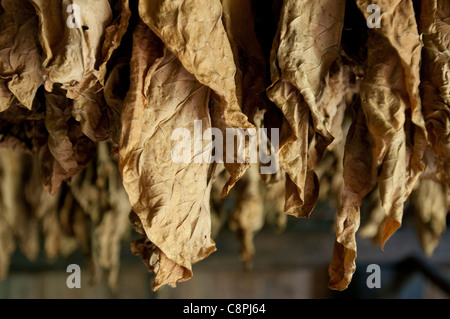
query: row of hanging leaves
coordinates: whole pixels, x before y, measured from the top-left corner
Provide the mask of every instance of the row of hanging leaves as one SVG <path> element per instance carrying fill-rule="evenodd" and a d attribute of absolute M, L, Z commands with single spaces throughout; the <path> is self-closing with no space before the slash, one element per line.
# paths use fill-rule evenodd
<path fill-rule="evenodd" d="M 1 0 L 0 13 L 0 276 L 5 278 L 16 243 L 31 260 L 38 255 L 40 231 L 44 236 L 44 248 L 48 257 L 67 256 L 80 244 L 93 269 L 109 269 L 110 287 L 117 287 L 120 243 L 131 224 L 143 238 L 132 242 L 131 249 L 155 275 L 153 290 L 192 278 L 192 265 L 204 259 L 216 249 L 213 239 L 221 225 L 224 197 L 237 197 L 229 223 L 241 238 L 241 257 L 249 268 L 255 252 L 253 237 L 269 219 L 284 227 L 286 216 L 309 217 L 319 199 L 331 199 L 336 208 L 336 240 L 329 270 L 329 288 L 344 290 L 354 274 L 357 248 L 355 237 L 360 225 L 360 206 L 367 199 L 372 210 L 361 232 L 383 246 L 401 225 L 405 203 L 409 198 L 416 209 L 419 233 L 425 251 L 431 255 L 445 229 L 449 207 L 450 149 L 450 3 L 445 0 L 283 0 L 256 1 L 246 0 L 103 0 L 91 1 Z M 194 134 L 194 121 L 201 121 L 203 131 L 214 127 L 225 133 L 227 128 L 276 128 L 280 130 L 279 173 L 261 176 L 258 165 L 246 158 L 244 163 L 173 163 L 170 153 L 177 142 L 169 139 L 174 129 L 183 128 Z M 380 7 L 380 27 L 368 28 L 366 21 L 371 18 L 370 4 Z"/>

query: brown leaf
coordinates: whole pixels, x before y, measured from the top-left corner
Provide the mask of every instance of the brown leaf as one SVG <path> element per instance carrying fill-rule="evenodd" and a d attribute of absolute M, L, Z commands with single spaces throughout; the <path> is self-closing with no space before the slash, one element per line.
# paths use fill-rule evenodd
<path fill-rule="evenodd" d="M 428 257 L 432 256 L 434 251 L 438 245 L 442 235 L 446 229 L 447 221 L 446 219 L 448 212 L 447 208 L 450 197 L 447 193 L 444 186 L 432 180 L 424 179 L 420 179 L 416 189 L 415 188 L 411 194 L 411 202 L 414 208 L 417 230 L 421 244 L 425 253 Z"/>
<path fill-rule="evenodd" d="M 156 2 L 139 1 L 139 14 L 142 19 L 163 41 L 169 50 L 175 54 L 188 72 L 193 73 L 199 82 L 209 87 L 219 95 L 222 101 L 222 108 L 227 126 L 246 129 L 253 127 L 242 112 L 236 96 L 236 85 L 234 76 L 236 69 L 232 52 L 222 21 L 223 10 L 220 0 L 180 0 L 170 1 L 164 0 Z"/>
<path fill-rule="evenodd" d="M 123 104 L 129 85 L 124 84 L 124 79 L 125 77 L 129 78 L 129 58 L 124 61 L 121 60 L 117 62 L 110 72 L 106 81 L 103 92 L 105 102 L 108 107 L 104 111 L 108 120 L 108 128 L 110 140 L 113 144 L 113 152 L 116 152 L 119 143 L 121 126 L 120 120 L 123 108 Z"/>
<path fill-rule="evenodd" d="M 419 66 L 421 45 L 414 20 L 407 17 L 414 17 L 412 1 L 397 2 L 395 6 L 380 1 L 375 3 L 381 7 L 381 28 L 369 29 L 369 36 L 367 44 L 368 54 L 364 78 L 360 88 L 360 102 L 356 106 L 357 115 L 354 120 L 352 133 L 348 135 L 344 161 L 344 178 L 345 186 L 338 214 L 338 219 L 336 224 L 337 244 L 330 267 L 330 288 L 342 290 L 346 288 L 355 269 L 356 247 L 355 234 L 359 226 L 359 207 L 363 198 L 378 184 L 380 193 L 380 197 L 386 216 L 383 226 L 381 244 L 382 248 L 388 239 L 401 225 L 404 204 L 424 167 L 422 160 L 426 147 L 426 137 L 418 89 L 419 81 Z M 356 1 L 359 8 L 368 19 L 367 7 L 370 1 Z M 414 125 L 414 133 L 406 136 L 406 130 Z M 361 141 L 364 136 L 367 142 Z M 337 266 L 342 260 L 344 264 Z"/>
<path fill-rule="evenodd" d="M 112 23 L 112 24 L 105 29 L 104 36 L 101 53 L 100 66 L 98 67 L 99 73 L 98 80 L 103 87 L 105 83 L 105 78 L 107 71 L 108 62 L 116 49 L 120 46 L 122 39 L 124 36 L 128 29 L 129 23 L 131 16 L 131 11 L 129 5 L 129 0 L 121 0 L 116 2 L 120 7 L 118 15 Z"/>
<path fill-rule="evenodd" d="M 388 218 L 383 235 L 382 246 L 391 235 L 400 227 L 403 210 L 403 202 L 407 199 L 424 167 L 422 160 L 426 147 L 426 132 L 421 111 L 421 103 L 419 93 L 420 74 L 419 70 L 421 51 L 421 45 L 415 20 L 407 17 L 415 16 L 412 1 L 403 1 L 396 6 L 391 14 L 388 5 L 380 2 L 381 12 L 386 12 L 387 18 L 381 17 L 382 28 L 375 28 L 369 39 L 369 54 L 368 63 L 369 67 L 366 71 L 366 78 L 361 87 L 361 95 L 369 129 L 375 138 L 376 146 L 373 154 L 376 165 L 373 169 L 378 171 L 378 164 L 382 167 L 378 180 L 380 184 L 380 196 Z M 405 135 L 405 125 L 415 127 L 411 138 Z M 357 1 L 359 8 L 366 15 L 367 2 Z M 393 49 L 381 49 L 382 43 L 389 45 Z M 388 74 L 400 74 L 401 76 L 396 79 Z M 407 117 L 407 110 L 412 115 Z"/>
<path fill-rule="evenodd" d="M 264 210 L 262 194 L 261 193 L 259 168 L 259 164 L 252 164 L 245 174 L 236 184 L 234 189 L 236 201 L 231 213 L 230 220 L 231 229 L 237 233 L 241 243 L 240 254 L 244 264 L 245 269 L 251 269 L 252 267 L 255 250 L 253 239 L 256 233 L 261 230 L 264 224 Z"/>
<path fill-rule="evenodd" d="M 105 102 L 102 94 L 97 94 L 93 88 L 89 88 L 73 100 L 72 114 L 73 118 L 79 122 L 83 133 L 91 140 L 97 142 L 104 141 L 110 138 L 111 133 L 109 120 L 107 116 Z"/>
<path fill-rule="evenodd" d="M 43 250 L 46 256 L 50 259 L 54 259 L 58 257 L 63 250 L 63 245 L 67 249 L 67 245 L 64 245 L 67 242 L 67 236 L 65 236 L 59 223 L 58 212 L 61 193 L 61 189 L 58 189 L 54 195 L 51 195 L 48 191 L 44 190 L 40 192 L 40 199 L 36 207 L 36 214 L 38 217 L 40 222 L 40 226 L 43 236 Z M 73 242 L 72 248 L 68 251 L 72 252 L 76 247 Z M 66 255 L 63 252 L 62 255 Z"/>
<path fill-rule="evenodd" d="M 157 274 L 153 286 L 154 291 L 164 284 L 174 285 L 178 281 L 183 281 L 192 277 L 192 264 L 205 258 L 216 249 L 210 235 L 211 229 L 209 210 L 209 195 L 211 188 L 211 165 L 202 161 L 203 151 L 187 155 L 190 160 L 195 161 L 200 159 L 202 163 L 175 163 L 172 157 L 172 151 L 179 142 L 171 140 L 172 132 L 179 127 L 185 129 L 194 137 L 194 120 L 202 123 L 201 135 L 211 124 L 208 105 L 209 89 L 198 82 L 194 76 L 185 70 L 178 59 L 169 51 L 165 49 L 159 39 L 144 25 L 140 24 L 135 28 L 131 65 L 131 85 L 125 101 L 122 116 L 122 130 L 119 165 L 124 183 L 133 209 L 139 217 L 146 235 L 155 246 L 151 254 L 149 263 Z M 188 145 L 193 149 L 194 141 L 189 140 Z M 208 144 L 203 141 L 202 149 Z"/>
<path fill-rule="evenodd" d="M 75 98 L 86 89 L 91 87 L 97 83 L 98 79 L 105 75 L 99 72 L 97 62 L 102 60 L 102 42 L 106 28 L 110 25 L 112 17 L 112 11 L 108 0 L 91 1 L 83 0 L 78 0 L 71 3 L 67 1 L 62 2 L 37 0 L 31 0 L 39 17 L 40 24 L 39 39 L 44 52 L 44 61 L 42 67 L 47 91 L 51 91 L 54 83 L 62 84 L 63 88 L 67 90 L 67 97 Z M 116 44 L 112 44 L 113 39 L 108 38 L 104 44 L 105 58 L 107 59 Z M 111 31 L 119 37 L 126 23 L 122 23 L 118 30 Z M 68 25 L 75 20 L 81 25 Z M 69 5 L 74 5 L 71 10 L 67 11 Z"/>
<path fill-rule="evenodd" d="M 99 280 L 103 272 L 107 272 L 108 285 L 114 292 L 118 292 L 118 285 L 121 247 L 122 241 L 130 228 L 128 222 L 128 218 L 131 208 L 128 198 L 122 183 L 115 158 L 110 155 L 110 145 L 105 142 L 100 142 L 97 146 L 97 157 L 85 169 L 74 177 L 70 184 L 70 192 L 83 211 L 84 215 L 88 216 L 92 231 L 89 235 L 93 240 L 89 244 L 91 247 L 92 260 L 96 267 L 94 280 Z"/>
<path fill-rule="evenodd" d="M 56 93 L 46 93 L 46 112 L 45 125 L 48 131 L 48 140 L 41 141 L 39 153 L 42 171 L 42 182 L 44 186 L 51 194 L 55 194 L 56 190 L 60 187 L 61 183 L 81 171 L 88 163 L 92 158 L 95 152 L 95 144 L 82 133 L 79 125 L 71 119 L 71 102 L 60 92 Z"/>
<path fill-rule="evenodd" d="M 386 215 L 380 199 L 380 195 L 378 187 L 375 187 L 373 191 L 368 195 L 367 200 L 367 207 L 368 215 L 365 222 L 358 231 L 358 235 L 364 238 L 371 238 L 373 245 L 380 245 L 382 237 L 382 233 L 384 228 L 384 223 L 386 219 Z"/>
<path fill-rule="evenodd" d="M 168 50 L 175 54 L 186 70 L 195 76 L 198 81 L 212 89 L 220 98 L 221 111 L 226 127 L 247 129 L 254 127 L 242 112 L 238 97 L 237 86 L 235 75 L 237 71 L 235 63 L 235 58 L 222 22 L 223 9 L 220 0 L 170 0 L 154 2 L 139 1 L 139 14 L 143 21 L 162 39 Z M 249 159 L 245 158 L 245 165 L 228 165 L 227 169 L 230 174 L 230 179 L 224 187 L 223 194 L 227 194 L 232 187 L 243 175 L 248 166 Z"/>
<path fill-rule="evenodd" d="M 255 21 L 252 9 L 252 0 L 222 0 L 223 10 L 223 22 L 230 44 L 233 54 L 236 70 L 235 78 L 237 95 L 244 114 L 248 117 L 250 122 L 255 124 L 254 117 L 258 108 L 263 108 L 267 102 L 265 96 L 266 64 L 264 59 L 263 50 L 255 31 Z"/>
<path fill-rule="evenodd" d="M 448 37 L 450 30 L 450 6 L 447 1 L 435 0 L 423 0 L 421 3 L 421 10 L 419 27 L 423 37 L 424 48 L 422 52 L 421 86 L 421 90 L 423 101 L 423 113 L 425 120 L 428 133 L 428 138 L 435 156 L 436 154 L 438 168 L 436 174 L 436 178 L 445 184 L 450 185 L 450 97 L 450 84 L 448 80 L 450 73 L 450 41 Z"/>
<path fill-rule="evenodd" d="M 12 103 L 10 107 L 6 111 L 0 112 L 0 146 L 3 147 L 8 148 L 27 153 L 31 153 L 36 151 L 36 147 L 35 142 L 41 134 L 46 135 L 44 124 L 44 114 L 38 110 L 37 104 L 31 111 L 22 106 L 17 101 Z"/>
<path fill-rule="evenodd" d="M 9 269 L 12 255 L 16 248 L 16 245 L 13 231 L 8 223 L 3 216 L 1 207 L 0 210 L 0 244 L 2 248 L 0 251 L 0 280 L 4 280 L 7 276 Z"/>
<path fill-rule="evenodd" d="M 0 17 L 0 112 L 4 111 L 9 108 L 15 98 L 24 106 L 31 111 L 33 102 L 38 88 L 44 82 L 40 71 L 41 57 L 41 52 L 38 41 L 35 36 L 38 28 L 38 21 L 33 8 L 28 2 L 10 1 L 2 1 L 1 6 L 4 10 Z"/>
<path fill-rule="evenodd" d="M 371 174 L 371 169 L 373 165 L 373 160 L 372 156 L 367 156 L 372 150 L 374 146 L 373 139 L 366 125 L 366 121 L 359 97 L 354 106 L 354 118 L 348 133 L 345 148 L 343 167 L 344 167 L 344 187 L 335 223 L 336 231 L 336 240 L 332 259 L 329 268 L 329 288 L 333 289 L 342 290 L 346 289 L 351 280 L 356 267 L 355 263 L 356 255 L 356 242 L 355 235 L 359 227 L 360 221 L 360 207 L 362 203 L 362 198 L 372 190 L 376 184 L 376 180 Z"/>
<path fill-rule="evenodd" d="M 17 240 L 17 243 L 22 252 L 30 260 L 35 260 L 39 251 L 39 241 L 38 222 L 33 210 L 28 204 L 27 196 L 25 187 L 31 175 L 31 156 L 14 150 L 0 148 L 0 177 L 1 182 L 0 187 L 1 198 L 0 209 L 3 224 L 3 228 L 9 229 Z M 14 245 L 6 244 L 5 254 L 7 254 Z M 4 238 L 9 237 L 6 232 Z M 1 274 L 6 274 L 2 269 Z M 1 263 L 7 263 L 6 260 Z"/>
<path fill-rule="evenodd" d="M 331 66 L 338 56 L 338 48 L 343 22 L 345 1 L 304 1 L 285 1 L 282 8 L 278 31 L 274 41 L 271 60 L 272 84 L 267 93 L 269 97 L 282 111 L 285 118 L 281 131 L 289 132 L 287 139 L 280 141 L 280 165 L 287 174 L 286 183 L 286 199 L 285 212 L 300 217 L 308 217 L 316 204 L 318 196 L 318 179 L 313 170 L 320 161 L 327 146 L 332 142 L 333 138 L 326 127 L 323 111 L 319 109 L 317 102 L 324 86 L 324 82 Z"/>

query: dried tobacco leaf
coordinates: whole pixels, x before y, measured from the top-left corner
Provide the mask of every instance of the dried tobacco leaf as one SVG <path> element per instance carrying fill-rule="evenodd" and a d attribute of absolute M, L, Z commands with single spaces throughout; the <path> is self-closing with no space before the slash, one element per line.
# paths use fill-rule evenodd
<path fill-rule="evenodd" d="M 0 251 L 0 280 L 4 280 L 7 277 L 10 265 L 11 257 L 16 248 L 16 245 L 13 231 L 8 223 L 3 216 L 2 208 L 0 208 L 0 244 L 2 248 Z"/>
<path fill-rule="evenodd" d="M 209 195 L 211 188 L 211 164 L 203 162 L 204 148 L 209 145 L 203 141 L 198 145 L 192 137 L 204 133 L 211 125 L 209 110 L 209 89 L 197 81 L 195 77 L 184 69 L 180 62 L 145 25 L 139 24 L 134 31 L 133 52 L 131 63 L 131 85 L 125 101 L 122 116 L 122 130 L 119 165 L 125 187 L 133 209 L 139 217 L 146 235 L 154 246 L 148 263 L 157 274 L 153 286 L 154 291 L 164 284 L 174 285 L 179 281 L 183 281 L 192 277 L 192 264 L 203 259 L 216 249 L 211 238 L 211 228 L 209 212 Z M 189 133 L 189 148 L 195 152 L 187 154 L 188 158 L 192 163 L 175 163 L 171 152 L 180 141 L 169 140 L 173 131 L 178 127 Z M 194 124 L 195 120 L 201 123 L 201 128 Z"/>
<path fill-rule="evenodd" d="M 35 36 L 38 28 L 38 21 L 33 8 L 28 2 L 9 0 L 2 0 L 0 6 L 0 47 L 0 112 L 4 111 L 10 107 L 14 98 L 18 100 L 27 109 L 31 110 L 36 93 L 38 89 L 43 83 L 43 79 L 40 71 L 41 57 L 41 51 L 38 41 Z"/>
<path fill-rule="evenodd" d="M 0 149 L 1 172 L 2 216 L 11 228 L 21 250 L 29 260 L 34 260 L 37 256 L 39 250 L 38 229 L 38 222 L 36 217 L 28 205 L 24 184 L 26 185 L 29 177 L 27 169 L 31 165 L 30 155 L 21 153 L 10 149 Z"/>
<path fill-rule="evenodd" d="M 211 188 L 210 202 L 211 220 L 211 236 L 214 240 L 218 236 L 225 225 L 226 225 L 228 216 L 226 204 L 228 198 L 221 196 L 223 187 L 226 183 L 229 178 L 229 176 L 223 164 L 221 163 L 217 165 L 213 175 L 213 182 Z"/>
<path fill-rule="evenodd" d="M 450 5 L 448 1 L 432 0 L 422 0 L 419 27 L 420 31 L 423 35 L 423 40 L 424 46 L 422 55 L 421 82 L 421 90 L 423 102 L 423 113 L 426 123 L 429 141 L 437 160 L 438 169 L 436 173 L 436 178 L 446 185 L 450 185 L 450 91 L 450 84 L 448 79 L 450 75 L 450 42 L 448 35 L 450 32 Z"/>
<path fill-rule="evenodd" d="M 46 105 L 45 126 L 48 131 L 48 139 L 40 142 L 39 154 L 40 158 L 42 173 L 42 181 L 44 188 L 54 195 L 62 182 L 80 172 L 94 156 L 96 147 L 94 143 L 83 134 L 79 125 L 71 116 L 72 103 L 64 96 L 63 91 L 46 93 Z"/>
<path fill-rule="evenodd" d="M 39 39 L 44 52 L 44 60 L 42 67 L 47 91 L 52 91 L 54 83 L 62 84 L 63 88 L 67 90 L 67 97 L 76 98 L 85 90 L 96 84 L 98 80 L 105 76 L 98 71 L 102 55 L 102 47 L 107 60 L 116 44 L 109 36 L 104 44 L 102 43 L 106 28 L 110 25 L 112 18 L 112 10 L 108 0 L 99 0 L 94 2 L 86 0 L 65 1 L 59 2 L 55 1 L 31 0 L 36 10 L 40 22 Z M 127 24 L 123 22 L 117 30 L 110 30 L 111 33 L 117 33 L 118 38 Z M 104 66 L 101 71 L 105 72 Z"/>
<path fill-rule="evenodd" d="M 251 123 L 255 124 L 254 118 L 258 108 L 263 108 L 266 102 L 265 95 L 265 77 L 266 63 L 264 59 L 263 50 L 255 31 L 255 23 L 252 8 L 252 0 L 222 0 L 223 10 L 223 22 L 231 47 L 236 67 L 236 73 L 235 77 L 237 96 L 243 112 L 248 118 Z"/>
<path fill-rule="evenodd" d="M 45 115 L 41 112 L 39 103 L 30 111 L 22 106 L 16 100 L 6 111 L 0 112 L 0 147 L 8 148 L 30 154 L 36 151 L 37 141 L 48 134 L 45 130 L 45 122 L 44 124 Z"/>
<path fill-rule="evenodd" d="M 430 257 L 432 256 L 435 249 L 438 245 L 441 237 L 446 229 L 446 218 L 448 213 L 447 209 L 450 198 L 447 193 L 444 186 L 432 180 L 420 179 L 416 189 L 415 188 L 411 194 L 411 202 L 413 205 L 415 213 L 415 218 L 417 225 L 417 230 L 421 244 L 426 255 Z"/>
<path fill-rule="evenodd" d="M 102 95 L 95 92 L 93 87 L 82 92 L 84 93 L 73 100 L 72 113 L 73 118 L 79 122 L 83 133 L 91 140 L 97 142 L 108 140 L 111 136 L 109 119 L 106 112 L 106 104 Z"/>
<path fill-rule="evenodd" d="M 308 217 L 315 206 L 318 196 L 318 179 L 313 170 L 320 161 L 327 146 L 331 143 L 333 139 L 325 124 L 325 116 L 317 104 L 324 86 L 324 82 L 331 66 L 338 56 L 339 50 L 340 35 L 342 30 L 345 10 L 345 1 L 290 1 L 286 0 L 283 4 L 278 31 L 274 41 L 271 60 L 272 84 L 268 89 L 267 93 L 269 97 L 282 111 L 285 118 L 281 131 L 290 132 L 287 139 L 280 141 L 280 165 L 287 174 L 286 183 L 286 199 L 285 212 L 300 217 Z"/>
<path fill-rule="evenodd" d="M 383 208 L 378 187 L 375 187 L 373 191 L 369 194 L 367 199 L 368 203 L 368 207 L 367 209 L 369 213 L 367 219 L 358 232 L 359 235 L 364 238 L 371 238 L 373 244 L 378 245 L 381 243 L 383 228 L 384 230 L 384 223 L 386 219 L 385 209 Z"/>
<path fill-rule="evenodd" d="M 131 12 L 129 4 L 129 0 L 121 0 L 117 1 L 116 5 L 121 8 L 117 9 L 118 13 L 119 12 L 117 17 L 112 21 L 112 24 L 105 29 L 103 43 L 101 51 L 101 59 L 98 59 L 97 64 L 101 63 L 98 68 L 99 72 L 98 76 L 98 80 L 103 87 L 105 83 L 105 77 L 107 73 L 108 69 L 107 70 L 108 63 L 111 57 L 115 51 L 120 45 L 123 38 L 128 29 L 131 16 Z"/>
<path fill-rule="evenodd" d="M 122 59 L 116 62 L 115 66 L 110 71 L 103 90 L 105 102 L 108 107 L 102 111 L 106 112 L 106 114 L 108 121 L 108 134 L 113 146 L 112 152 L 115 153 L 118 148 L 120 138 L 121 124 L 121 117 L 123 106 L 123 102 L 125 98 L 129 85 L 125 85 L 124 78 L 129 78 L 129 58 L 126 59 Z"/>
<path fill-rule="evenodd" d="M 235 58 L 222 22 L 223 9 L 220 0 L 166 0 L 154 2 L 144 1 L 139 1 L 139 13 L 141 18 L 162 40 L 168 49 L 175 54 L 187 71 L 194 75 L 198 81 L 212 89 L 220 98 L 221 109 L 226 127 L 246 129 L 254 127 L 242 112 L 237 93 L 235 76 L 236 72 Z M 234 164 L 226 165 L 230 175 L 230 179 L 224 187 L 223 194 L 227 194 L 236 182 L 242 177 L 249 165 L 247 157 L 244 164 L 239 164 L 235 159 Z"/>
<path fill-rule="evenodd" d="M 373 139 L 366 125 L 366 120 L 359 97 L 353 106 L 354 110 L 353 120 L 347 135 L 343 162 L 344 172 L 344 188 L 340 202 L 335 223 L 336 225 L 336 241 L 334 247 L 333 256 L 329 268 L 330 279 L 329 284 L 330 289 L 344 290 L 350 282 L 356 267 L 355 263 L 356 253 L 356 242 L 355 235 L 360 223 L 360 207 L 362 203 L 362 198 L 374 188 L 376 181 L 369 173 L 372 167 L 372 156 L 368 156 L 374 147 Z"/>
<path fill-rule="evenodd" d="M 77 246 L 74 240 L 70 240 L 64 233 L 59 222 L 58 211 L 62 191 L 59 188 L 53 196 L 48 191 L 44 190 L 40 192 L 40 200 L 36 208 L 36 214 L 39 219 L 41 226 L 41 230 L 43 234 L 43 249 L 46 256 L 50 259 L 54 259 L 61 255 L 63 256 L 67 256 L 75 250 Z"/>
<path fill-rule="evenodd" d="M 224 27 L 221 20 L 223 12 L 222 5 L 219 0 L 203 0 L 199 1 L 187 0 L 181 0 L 169 1 L 165 0 L 156 2 L 140 1 L 139 6 L 139 12 L 142 19 L 163 41 L 167 47 L 179 58 L 186 70 L 194 75 L 200 83 L 208 86 L 219 95 L 223 103 L 222 108 L 226 122 L 231 127 L 244 128 L 250 128 L 253 126 L 247 122 L 246 116 L 241 113 L 241 109 L 236 96 L 236 86 L 234 76 L 236 69 L 232 52 Z"/>
<path fill-rule="evenodd" d="M 263 227 L 265 218 L 264 213 L 265 213 L 261 191 L 261 181 L 259 171 L 259 165 L 255 164 L 252 164 L 243 177 L 236 183 L 235 188 L 231 191 L 236 192 L 236 202 L 233 208 L 230 218 L 230 228 L 237 233 L 241 242 L 240 256 L 243 261 L 245 269 L 249 270 L 252 268 L 253 258 L 255 254 L 255 248 L 253 240 L 255 234 Z"/>
<path fill-rule="evenodd" d="M 93 263 L 96 265 L 94 280 L 99 280 L 102 271 L 106 270 L 108 274 L 108 285 L 113 291 L 117 291 L 120 260 L 121 242 L 129 230 L 128 217 L 131 210 L 127 195 L 123 187 L 116 161 L 110 156 L 110 147 L 105 141 L 98 144 L 96 158 L 80 173 L 75 176 L 69 186 L 71 193 L 83 211 L 84 215 L 88 216 L 90 223 L 94 229 L 90 235 L 92 240 L 89 246 L 91 246 Z"/>
<path fill-rule="evenodd" d="M 404 204 L 424 167 L 422 158 L 426 148 L 426 133 L 422 115 L 418 87 L 420 82 L 419 68 L 421 45 L 415 22 L 412 1 L 401 1 L 395 6 L 382 2 L 377 2 L 381 9 L 381 28 L 370 29 L 367 45 L 368 53 L 364 79 L 360 88 L 360 99 L 355 107 L 363 110 L 356 110 L 352 132 L 348 134 L 344 162 L 344 176 L 345 186 L 339 209 L 336 225 L 337 239 L 331 265 L 329 288 L 341 290 L 346 288 L 350 281 L 355 268 L 356 248 L 355 235 L 360 223 L 359 208 L 362 200 L 375 186 L 378 181 L 381 201 L 386 215 L 381 241 L 382 248 L 387 240 L 401 225 Z M 368 1 L 357 1 L 357 5 L 367 18 Z M 414 126 L 413 134 L 405 134 L 406 128 Z M 361 141 L 366 135 L 366 142 Z"/>
<path fill-rule="evenodd" d="M 346 115 L 347 107 L 351 105 L 354 101 L 355 97 L 359 92 L 360 83 L 363 76 L 362 67 L 342 52 L 330 69 L 330 72 L 325 79 L 326 84 L 323 90 L 318 106 L 325 116 L 325 124 L 328 130 L 334 138 L 333 142 L 329 144 L 323 158 L 315 170 L 320 182 L 319 199 L 331 201 L 337 208 L 339 205 L 340 197 L 344 188 L 343 171 L 343 159 L 345 151 L 345 141 L 351 122 L 350 116 Z"/>
<path fill-rule="evenodd" d="M 282 174 L 282 178 L 280 180 L 267 184 L 264 183 L 262 192 L 264 212 L 265 218 L 265 224 L 272 225 L 275 227 L 275 233 L 281 233 L 286 229 L 288 220 L 288 215 L 284 213 L 285 195 L 285 186 L 284 174 Z"/>
<path fill-rule="evenodd" d="M 398 55 L 399 61 L 389 61 L 387 55 L 382 63 L 380 56 L 375 56 L 382 51 L 372 53 L 375 59 L 370 62 L 370 54 L 368 63 L 373 67 L 373 71 L 367 71 L 380 78 L 380 84 L 389 88 L 393 91 L 398 90 L 404 92 L 408 98 L 405 106 L 406 110 L 406 125 L 415 127 L 413 132 L 407 135 L 406 145 L 408 149 L 407 162 L 406 189 L 403 195 L 398 194 L 397 204 L 390 198 L 383 199 L 389 193 L 395 193 L 391 186 L 380 184 L 381 197 L 388 217 L 394 220 L 391 231 L 387 229 L 391 226 L 386 226 L 386 232 L 383 239 L 383 244 L 396 229 L 401 218 L 401 202 L 406 200 L 424 168 L 422 158 L 427 146 L 425 124 L 422 113 L 419 91 L 420 77 L 420 63 L 422 46 L 417 29 L 412 1 L 402 1 L 396 6 L 394 11 L 390 14 L 392 6 L 380 2 L 381 12 L 389 16 L 384 19 L 382 14 L 382 28 L 373 29 L 386 39 Z M 390 134 L 386 131 L 386 145 L 381 142 L 380 151 L 377 161 L 380 162 L 384 150 L 389 144 Z M 393 74 L 398 71 L 402 76 L 396 81 L 392 80 L 382 81 L 382 76 L 388 78 L 387 74 Z M 368 1 L 356 1 L 360 9 L 368 19 L 367 9 Z M 390 63 L 392 68 L 386 68 L 384 73 L 376 68 L 377 61 L 386 65 Z M 402 116 L 398 115 L 395 119 L 400 119 L 400 123 L 395 123 L 394 127 L 398 132 L 401 126 Z M 399 100 L 405 97 L 397 92 L 393 92 Z M 373 49 L 382 43 L 373 43 Z M 399 206 L 390 212 L 390 206 Z M 393 158 L 399 154 L 395 154 L 385 156 Z M 385 177 L 390 177 L 394 174 L 390 172 Z M 367 91 L 375 88 L 369 85 Z M 399 62 L 403 70 L 398 70 Z M 391 119 L 388 115 L 385 120 L 389 121 Z M 398 140 L 402 140 L 402 136 L 397 136 Z M 386 180 L 381 175 L 379 180 Z M 371 119 L 369 117 L 368 122 L 370 126 Z M 384 194 L 384 187 L 386 187 L 386 194 Z M 390 159 L 384 159 L 385 163 Z M 398 111 L 393 108 L 392 112 Z M 367 116 L 370 112 L 366 110 Z M 392 212 L 396 209 L 398 213 Z"/>
<path fill-rule="evenodd" d="M 235 76 L 237 97 L 244 113 L 248 118 L 250 122 L 260 129 L 262 125 L 262 116 L 259 110 L 267 108 L 267 99 L 265 95 L 266 73 L 266 64 L 264 59 L 263 50 L 255 31 L 255 22 L 252 10 L 252 1 L 228 0 L 222 0 L 223 10 L 223 22 L 232 50 L 237 71 Z M 235 199 L 231 214 L 229 224 L 231 229 L 236 232 L 240 241 L 240 256 L 245 269 L 251 269 L 255 252 L 253 239 L 256 233 L 263 227 L 265 220 L 265 213 L 260 172 L 261 162 L 250 164 L 245 173 L 230 192 Z M 216 101 L 217 108 L 212 103 L 213 125 L 220 121 L 216 120 L 220 115 L 219 103 Z M 229 163 L 224 163 L 227 170 L 232 171 Z M 221 124 L 223 134 L 226 124 Z"/>

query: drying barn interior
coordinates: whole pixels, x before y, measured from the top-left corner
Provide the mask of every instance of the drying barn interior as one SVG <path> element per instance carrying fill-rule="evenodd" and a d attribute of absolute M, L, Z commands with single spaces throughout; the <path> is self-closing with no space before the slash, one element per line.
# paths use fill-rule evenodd
<path fill-rule="evenodd" d="M 347 298 L 448 298 L 450 294 L 450 235 L 447 231 L 450 206 L 450 4 L 448 0 L 64 0 L 0 0 L 0 298 L 133 298 L 137 299 L 204 298 L 269 298 L 296 299 Z"/>

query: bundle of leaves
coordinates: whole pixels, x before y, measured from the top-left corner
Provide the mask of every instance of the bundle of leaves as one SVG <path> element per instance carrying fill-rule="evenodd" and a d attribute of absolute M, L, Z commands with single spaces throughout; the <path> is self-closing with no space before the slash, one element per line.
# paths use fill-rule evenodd
<path fill-rule="evenodd" d="M 361 232 L 383 245 L 401 227 L 405 203 L 409 198 L 416 208 L 419 234 L 425 251 L 431 255 L 445 229 L 449 207 L 450 155 L 450 3 L 446 0 L 267 0 L 140 0 L 0 1 L 0 277 L 6 276 L 16 243 L 31 260 L 38 255 L 40 232 L 44 235 L 44 248 L 49 257 L 70 254 L 79 244 L 93 268 L 108 269 L 111 287 L 117 286 L 120 243 L 131 224 L 143 238 L 132 242 L 132 253 L 142 257 L 149 270 L 155 273 L 153 290 L 192 278 L 192 265 L 204 259 L 215 250 L 214 238 L 223 223 L 224 197 L 236 197 L 228 221 L 241 240 L 241 257 L 249 269 L 255 252 L 253 237 L 269 219 L 284 227 L 287 215 L 309 218 L 320 198 L 328 198 L 336 207 L 336 240 L 329 270 L 329 288 L 343 290 L 349 285 L 356 266 L 356 234 L 360 225 L 360 209 L 363 200 L 371 201 L 372 212 Z M 171 139 L 173 130 L 183 128 L 193 136 L 196 122 L 201 122 L 202 137 L 213 130 L 266 128 L 279 130 L 279 146 L 275 152 L 280 170 L 273 174 L 260 174 L 261 163 L 252 163 L 249 153 L 239 162 L 237 151 L 223 147 L 223 161 L 173 162 L 172 151 L 179 141 Z M 194 140 L 192 159 L 215 147 L 225 146 L 203 139 L 199 149 Z M 379 8 L 379 27 L 367 22 L 374 17 L 368 6 Z"/>

